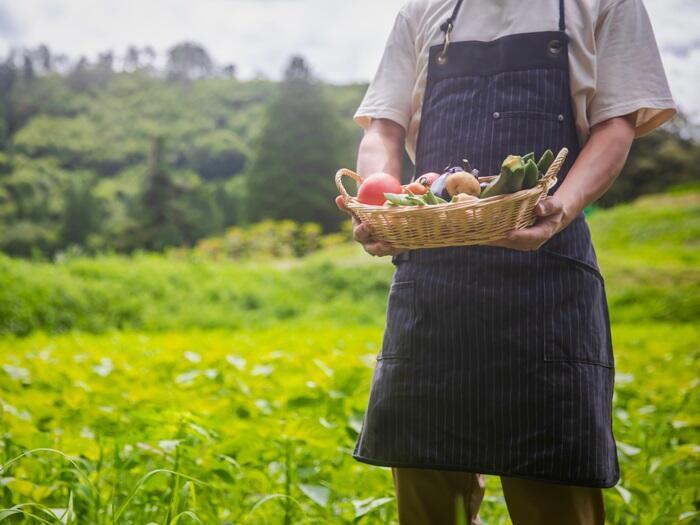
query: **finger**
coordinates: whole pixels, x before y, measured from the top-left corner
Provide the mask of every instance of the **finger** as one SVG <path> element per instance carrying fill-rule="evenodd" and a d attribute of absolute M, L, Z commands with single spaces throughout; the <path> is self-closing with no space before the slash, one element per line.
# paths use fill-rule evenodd
<path fill-rule="evenodd" d="M 547 197 L 538 203 L 536 208 L 536 212 L 538 216 L 543 217 L 554 215 L 563 212 L 563 205 L 559 199 L 555 197 Z"/>
<path fill-rule="evenodd" d="M 368 224 L 364 223 L 359 223 L 353 230 L 353 238 L 358 242 L 365 244 L 373 241 L 372 232 L 371 228 Z"/>
<path fill-rule="evenodd" d="M 519 230 L 515 230 L 509 233 L 507 239 L 509 243 L 517 249 L 533 250 L 538 248 L 551 237 L 551 228 L 546 225 L 536 225 L 529 228 Z"/>
<path fill-rule="evenodd" d="M 541 243 L 536 241 L 536 243 L 529 239 L 518 239 L 520 238 L 512 239 L 507 238 L 499 240 L 493 241 L 488 243 L 489 246 L 505 248 L 513 250 L 524 251 L 529 251 L 536 250 Z"/>
<path fill-rule="evenodd" d="M 347 206 L 345 202 L 345 199 L 341 196 L 337 196 L 335 200 L 337 207 L 341 210 L 349 214 L 350 216 L 355 217 L 355 216 L 352 212 Z"/>
<path fill-rule="evenodd" d="M 376 241 L 365 244 L 365 250 L 371 255 L 379 257 L 393 255 L 400 253 L 400 250 L 395 249 L 389 244 L 385 242 L 381 241 Z"/>

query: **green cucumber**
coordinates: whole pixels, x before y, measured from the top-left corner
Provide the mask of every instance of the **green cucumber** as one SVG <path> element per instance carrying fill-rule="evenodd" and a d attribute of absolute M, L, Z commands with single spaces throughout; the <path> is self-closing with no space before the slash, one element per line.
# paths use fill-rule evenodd
<path fill-rule="evenodd" d="M 522 188 L 523 181 L 525 174 L 525 166 L 523 165 L 522 158 L 518 156 L 509 156 L 503 161 L 501 172 L 498 177 L 481 192 L 481 198 L 485 198 L 517 192 Z"/>
<path fill-rule="evenodd" d="M 523 156 L 522 157 L 522 161 L 523 163 L 527 163 L 530 159 L 534 160 L 534 152 L 531 152 Z"/>
<path fill-rule="evenodd" d="M 537 164 L 538 170 L 541 176 L 545 174 L 551 165 L 554 159 L 554 155 L 551 149 L 545 151 Z"/>
<path fill-rule="evenodd" d="M 537 183 L 539 176 L 539 172 L 538 167 L 532 157 L 527 162 L 524 168 L 525 173 L 522 186 L 522 189 L 530 189 L 534 187 Z"/>

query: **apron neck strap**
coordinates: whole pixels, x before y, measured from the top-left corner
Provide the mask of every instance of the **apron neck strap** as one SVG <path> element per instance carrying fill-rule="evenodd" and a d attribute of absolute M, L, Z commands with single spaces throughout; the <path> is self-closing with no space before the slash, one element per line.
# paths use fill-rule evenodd
<path fill-rule="evenodd" d="M 463 0 L 457 0 L 451 16 L 439 27 L 444 34 L 444 40 L 443 49 L 437 59 L 439 64 L 443 65 L 447 63 L 447 54 L 450 44 L 450 36 L 454 27 L 454 23 L 458 15 L 463 2 Z M 565 15 L 565 0 L 559 0 L 559 30 L 563 32 L 566 30 Z"/>
<path fill-rule="evenodd" d="M 462 4 L 464 0 L 458 0 L 451 15 L 440 27 L 441 31 L 447 34 L 451 32 L 454 26 L 454 22 L 457 17 Z"/>
<path fill-rule="evenodd" d="M 561 31 L 565 31 L 566 29 L 565 16 L 565 0 L 560 0 L 559 3 L 559 30 Z"/>
<path fill-rule="evenodd" d="M 457 0 L 456 4 L 450 17 L 442 24 L 440 28 L 442 32 L 447 33 L 451 32 L 454 26 L 454 23 L 458 15 L 463 2 L 463 0 Z M 565 18 L 565 0 L 559 0 L 559 31 L 565 31 L 566 27 Z"/>
<path fill-rule="evenodd" d="M 447 54 L 450 44 L 450 35 L 454 27 L 454 23 L 464 0 L 458 0 L 451 15 L 440 27 L 441 30 L 444 34 L 444 38 L 443 49 L 437 58 L 438 64 L 443 65 L 447 64 Z"/>

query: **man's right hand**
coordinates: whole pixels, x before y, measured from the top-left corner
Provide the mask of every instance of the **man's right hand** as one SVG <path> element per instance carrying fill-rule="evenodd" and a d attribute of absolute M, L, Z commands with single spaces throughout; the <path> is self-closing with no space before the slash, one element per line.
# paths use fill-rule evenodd
<path fill-rule="evenodd" d="M 353 230 L 353 238 L 362 245 L 366 252 L 373 256 L 379 257 L 396 255 L 404 251 L 393 247 L 388 243 L 374 239 L 372 229 L 370 225 L 359 220 L 346 205 L 342 196 L 337 196 L 336 201 L 338 208 L 349 214 L 352 218 Z"/>

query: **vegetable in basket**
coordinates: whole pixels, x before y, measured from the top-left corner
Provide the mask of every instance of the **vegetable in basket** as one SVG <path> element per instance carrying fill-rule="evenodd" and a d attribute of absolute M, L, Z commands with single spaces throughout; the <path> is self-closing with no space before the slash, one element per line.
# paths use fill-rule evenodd
<path fill-rule="evenodd" d="M 477 177 L 476 177 L 470 173 L 464 172 L 458 172 L 449 175 L 446 181 L 446 189 L 449 195 L 453 197 L 460 194 L 468 194 L 476 196 L 480 196 L 481 190 L 480 185 Z"/>
<path fill-rule="evenodd" d="M 462 193 L 466 193 L 474 195 L 479 195 L 481 191 L 478 178 L 479 176 L 479 171 L 472 168 L 468 160 L 464 158 L 462 167 L 457 166 L 448 168 L 431 186 L 432 191 L 437 195 L 445 199 L 449 199 L 455 195 Z"/>
<path fill-rule="evenodd" d="M 548 170 L 552 163 L 554 159 L 554 155 L 551 149 L 547 149 L 543 154 L 537 164 L 540 175 L 543 176 Z"/>
<path fill-rule="evenodd" d="M 414 181 L 404 187 L 404 191 L 407 193 L 411 193 L 417 195 L 425 195 L 428 190 L 428 186 L 423 184 L 418 181 Z"/>
<path fill-rule="evenodd" d="M 479 197 L 472 194 L 465 193 L 461 193 L 453 196 L 451 201 L 449 201 L 453 203 L 458 202 L 469 202 L 474 203 L 478 201 L 479 201 Z"/>
<path fill-rule="evenodd" d="M 384 193 L 401 193 L 402 189 L 401 185 L 398 179 L 389 174 L 383 173 L 375 173 L 364 179 L 360 185 L 358 192 L 357 200 L 364 204 L 375 205 L 380 206 L 384 204 L 385 200 Z"/>
<path fill-rule="evenodd" d="M 435 181 L 440 177 L 440 174 L 434 172 L 430 172 L 420 176 L 417 180 L 420 184 L 430 188 Z"/>
<path fill-rule="evenodd" d="M 520 156 L 509 155 L 503 162 L 501 172 L 498 177 L 481 192 L 481 198 L 485 198 L 512 193 L 519 191 L 522 187 L 525 174 L 525 167 Z"/>
<path fill-rule="evenodd" d="M 537 165 L 533 159 L 534 158 L 529 158 L 526 163 L 524 169 L 525 173 L 522 186 L 522 189 L 530 189 L 536 186 L 538 180 L 540 175 Z M 523 157 L 524 162 L 525 157 Z"/>
<path fill-rule="evenodd" d="M 386 200 L 385 204 L 392 206 L 422 206 L 440 204 L 445 203 L 446 201 L 435 195 L 433 193 L 429 188 L 426 193 L 422 195 L 416 195 L 410 192 L 406 194 L 385 193 L 384 196 Z"/>

